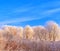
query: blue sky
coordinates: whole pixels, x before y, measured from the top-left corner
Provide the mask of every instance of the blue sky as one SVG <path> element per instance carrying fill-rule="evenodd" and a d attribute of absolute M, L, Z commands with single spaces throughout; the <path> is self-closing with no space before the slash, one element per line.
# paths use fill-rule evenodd
<path fill-rule="evenodd" d="M 20 26 L 30 25 L 33 26 L 40 25 L 44 25 L 45 23 L 46 22 L 50 20 L 52 20 L 58 23 L 59 25 L 60 23 L 60 1 L 58 0 L 0 0 L 0 25 L 7 25 Z"/>

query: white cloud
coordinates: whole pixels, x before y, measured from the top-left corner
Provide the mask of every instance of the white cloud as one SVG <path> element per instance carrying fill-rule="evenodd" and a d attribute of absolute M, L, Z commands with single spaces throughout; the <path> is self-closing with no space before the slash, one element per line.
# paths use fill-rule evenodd
<path fill-rule="evenodd" d="M 21 8 L 17 8 L 13 9 L 10 13 L 7 14 L 15 14 L 27 12 L 35 8 L 33 7 L 19 7 Z"/>
<path fill-rule="evenodd" d="M 15 23 L 20 22 L 24 22 L 29 21 L 36 20 L 44 18 L 45 17 L 26 17 L 22 18 L 18 18 L 10 20 L 8 20 L 0 22 L 1 25 L 6 24 Z"/>
<path fill-rule="evenodd" d="M 48 15 L 54 14 L 55 13 L 60 12 L 60 8 L 55 8 L 57 9 L 46 10 L 48 11 L 43 12 L 43 14 Z"/>
<path fill-rule="evenodd" d="M 18 18 L 14 19 L 16 18 L 8 20 L 0 22 L 0 24 L 8 24 L 12 23 L 23 22 L 35 20 L 41 19 L 47 17 L 47 15 L 50 15 L 57 12 L 60 12 L 60 8 L 55 8 L 57 9 L 53 9 L 45 11 L 40 14 L 43 16 L 39 17 L 33 17 L 35 16 L 28 17 Z M 18 10 L 18 11 L 15 12 L 21 12 L 27 11 L 27 9 L 25 10 L 22 9 L 21 11 Z M 30 9 L 31 9 L 31 8 L 30 7 Z M 28 8 L 28 10 L 29 10 L 29 9 Z"/>

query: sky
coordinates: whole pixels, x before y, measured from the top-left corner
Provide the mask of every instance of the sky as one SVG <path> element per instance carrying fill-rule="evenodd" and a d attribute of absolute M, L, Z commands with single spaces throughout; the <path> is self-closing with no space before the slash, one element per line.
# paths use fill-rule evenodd
<path fill-rule="evenodd" d="M 24 26 L 28 25 L 32 26 L 43 25 L 48 21 L 52 21 L 50 20 L 57 22 L 59 25 L 60 23 L 60 0 L 0 0 L 0 25 L 7 25 L 20 26 Z"/>

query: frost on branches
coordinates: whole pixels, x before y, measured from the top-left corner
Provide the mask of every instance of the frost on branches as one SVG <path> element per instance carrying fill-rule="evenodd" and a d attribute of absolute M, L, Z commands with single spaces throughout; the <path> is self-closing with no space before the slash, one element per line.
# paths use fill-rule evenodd
<path fill-rule="evenodd" d="M 0 28 L 0 51 L 60 51 L 60 26 L 56 23 L 52 21 L 48 21 L 50 22 L 47 22 L 45 26 L 40 26 L 42 25 L 36 26 L 32 26 L 32 27 L 28 25 L 27 25 L 23 28 L 24 27 L 10 26 L 5 25 L 7 26 L 2 26 L 2 28 Z"/>

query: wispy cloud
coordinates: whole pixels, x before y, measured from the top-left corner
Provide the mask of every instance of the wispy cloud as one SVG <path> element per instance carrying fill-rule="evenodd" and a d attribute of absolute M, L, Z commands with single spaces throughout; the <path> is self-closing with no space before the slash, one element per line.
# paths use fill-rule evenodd
<path fill-rule="evenodd" d="M 25 6 L 20 7 L 18 8 L 14 8 L 13 11 L 12 9 L 10 13 L 7 14 L 15 14 L 27 12 L 35 8 L 36 7 L 28 7 L 27 5 Z M 32 4 L 27 4 L 30 6 Z"/>
<path fill-rule="evenodd" d="M 45 17 L 26 17 L 22 18 L 18 18 L 10 20 L 8 20 L 0 22 L 0 25 L 9 24 L 20 22 L 20 23 L 23 22 L 29 21 L 36 20 L 44 18 Z"/>
<path fill-rule="evenodd" d="M 56 8 L 54 9 L 48 10 L 44 12 L 43 13 L 43 14 L 48 15 L 54 14 L 55 13 L 60 12 L 60 8 Z"/>
<path fill-rule="evenodd" d="M 28 8 L 19 8 L 13 11 L 13 13 L 21 13 L 29 11 L 35 7 L 30 7 Z"/>
<path fill-rule="evenodd" d="M 27 17 L 17 18 L 15 20 L 15 18 L 11 20 L 7 20 L 2 22 L 0 22 L 0 24 L 8 24 L 20 22 L 24 22 L 29 21 L 41 19 L 45 18 L 47 15 L 48 14 L 52 14 L 56 12 L 60 12 L 60 8 L 55 8 L 57 9 L 54 9 L 43 12 L 42 13 L 43 16 L 39 17 L 34 17 L 36 16 L 31 17 Z M 45 16 L 44 14 L 45 12 Z"/>
<path fill-rule="evenodd" d="M 49 15 L 53 14 L 57 12 L 60 12 L 60 8 L 55 8 L 53 9 L 48 10 L 41 12 L 43 13 L 39 12 L 42 14 L 39 14 L 43 16 L 39 17 L 41 16 L 37 17 L 35 16 L 34 18 L 34 15 L 30 17 L 31 16 L 19 18 L 14 19 L 16 18 L 8 20 L 0 22 L 0 24 L 8 24 L 20 22 L 23 22 L 35 20 L 42 19 Z M 34 7 L 30 7 L 28 8 L 22 8 L 14 10 L 13 10 L 11 14 L 16 13 L 21 13 L 29 11 L 32 9 L 34 9 Z"/>

